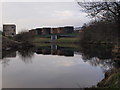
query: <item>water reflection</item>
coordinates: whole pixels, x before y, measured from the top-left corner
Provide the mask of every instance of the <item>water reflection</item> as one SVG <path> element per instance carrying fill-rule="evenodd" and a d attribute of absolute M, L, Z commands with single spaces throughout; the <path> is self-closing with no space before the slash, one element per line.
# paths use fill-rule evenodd
<path fill-rule="evenodd" d="M 57 55 L 62 56 L 73 57 L 74 56 L 74 52 L 73 48 L 65 47 L 61 47 L 57 45 L 53 45 L 49 46 L 37 47 L 35 52 L 38 54 L 49 55 Z"/>
<path fill-rule="evenodd" d="M 3 51 L 3 57 L 2 55 L 3 61 L 3 65 L 7 68 L 3 68 L 4 79 L 3 86 L 6 87 L 22 87 L 20 86 L 26 87 L 27 84 L 30 89 L 30 87 L 34 88 L 46 87 L 50 88 L 56 87 L 58 88 L 63 87 L 61 88 L 67 87 L 72 88 L 76 87 L 80 88 L 87 87 L 92 87 L 92 85 L 96 85 L 98 82 L 104 78 L 103 73 L 104 73 L 112 69 L 112 68 L 116 68 L 117 64 L 112 59 L 112 55 L 111 50 L 112 52 L 112 46 L 85 45 L 78 47 L 73 47 L 57 45 L 53 44 L 55 45 L 41 45 L 31 48 L 25 48 L 22 50 Z M 12 85 L 11 81 L 17 85 Z M 9 68 L 5 66 L 9 65 Z M 34 83 L 29 83 L 32 81 Z M 24 62 L 25 64 L 22 63 Z"/>
<path fill-rule="evenodd" d="M 16 58 L 17 55 L 16 50 L 11 50 L 7 51 L 2 51 L 2 57 L 1 62 L 4 67 L 8 66 L 10 61 L 9 57 L 10 58 Z"/>
<path fill-rule="evenodd" d="M 24 61 L 26 63 L 32 63 L 32 57 L 33 59 L 35 52 L 38 55 L 48 55 L 57 56 L 55 55 L 69 57 L 74 57 L 75 53 L 77 55 L 81 55 L 84 62 L 87 62 L 93 66 L 101 66 L 105 71 L 110 69 L 113 68 L 114 64 L 116 66 L 114 61 L 112 59 L 113 55 L 112 57 L 112 47 L 111 45 L 107 46 L 109 45 L 101 45 L 93 44 L 95 45 L 91 44 L 87 45 L 86 44 L 82 45 L 81 46 L 76 48 L 77 47 L 66 47 L 53 44 L 54 45 L 43 45 L 31 48 L 24 48 L 21 50 L 4 51 L 3 50 L 3 54 L 2 58 L 14 58 L 16 57 L 16 53 L 18 54 L 22 61 Z M 3 59 L 5 64 L 6 61 L 8 63 L 9 60 Z"/>
<path fill-rule="evenodd" d="M 113 55 L 112 57 L 112 52 L 113 46 L 112 45 L 100 44 L 86 44 L 82 45 L 81 43 L 81 49 L 80 47 L 82 54 L 83 58 L 87 60 L 89 60 L 94 57 L 96 57 L 103 60 L 106 59 L 112 59 Z"/>
<path fill-rule="evenodd" d="M 26 48 L 28 49 L 24 48 L 23 50 L 18 50 L 17 52 L 22 61 L 24 61 L 26 63 L 32 63 L 32 59 L 34 56 L 34 48 Z"/>

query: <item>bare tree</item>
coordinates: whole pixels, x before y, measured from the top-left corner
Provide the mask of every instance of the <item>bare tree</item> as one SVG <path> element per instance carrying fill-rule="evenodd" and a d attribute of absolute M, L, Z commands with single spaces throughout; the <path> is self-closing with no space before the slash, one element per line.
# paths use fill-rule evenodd
<path fill-rule="evenodd" d="M 114 0 L 113 2 L 109 2 L 106 0 L 102 0 L 98 2 L 90 1 L 92 2 L 86 2 L 88 1 L 81 2 L 77 1 L 77 2 L 84 10 L 83 11 L 87 13 L 89 13 L 87 14 L 91 17 L 99 18 L 99 20 L 112 21 L 116 21 L 114 22 L 120 23 L 120 0 Z"/>

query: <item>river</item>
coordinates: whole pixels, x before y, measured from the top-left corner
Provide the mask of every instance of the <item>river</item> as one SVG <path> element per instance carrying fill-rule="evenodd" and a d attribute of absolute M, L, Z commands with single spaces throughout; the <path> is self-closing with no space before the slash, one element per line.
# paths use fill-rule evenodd
<path fill-rule="evenodd" d="M 2 87 L 5 88 L 89 88 L 95 86 L 97 86 L 97 83 L 101 81 L 105 76 L 105 72 L 109 71 L 110 69 L 114 68 L 113 63 L 114 63 L 110 57 L 110 53 L 102 47 L 103 49 L 102 51 L 101 46 L 97 51 L 96 53 L 96 47 L 89 47 L 89 51 L 86 46 L 84 50 L 83 46 L 82 49 L 74 46 L 68 46 L 62 45 L 64 46 L 58 45 L 39 45 L 39 46 L 32 48 L 28 49 L 18 50 L 7 51 L 3 52 L 3 60 L 1 61 L 2 65 Z"/>

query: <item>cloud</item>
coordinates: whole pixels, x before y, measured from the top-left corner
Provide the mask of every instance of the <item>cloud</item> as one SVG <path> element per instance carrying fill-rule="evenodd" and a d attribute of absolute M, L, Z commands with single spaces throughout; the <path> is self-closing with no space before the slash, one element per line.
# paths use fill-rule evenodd
<path fill-rule="evenodd" d="M 64 11 L 54 11 L 53 15 L 51 16 L 62 17 L 70 17 L 74 16 L 74 13 L 71 11 L 66 10 Z"/>
<path fill-rule="evenodd" d="M 51 26 L 51 27 L 71 25 L 76 26 L 80 26 L 87 21 L 88 21 L 88 18 L 84 17 L 87 16 L 82 12 L 80 12 L 80 9 L 75 2 L 37 2 L 39 3 L 33 2 L 35 3 L 28 2 L 18 3 L 14 2 L 7 3 L 9 2 L 5 2 L 4 4 L 3 2 L 3 10 L 2 12 L 3 16 L 2 18 L 3 22 L 1 23 L 15 23 L 17 26 L 17 30 L 18 32 L 22 30 L 20 29 L 27 28 L 25 29 L 30 29 L 38 27 L 47 26 Z"/>
<path fill-rule="evenodd" d="M 0 0 L 3 2 L 74 2 L 74 0 Z"/>

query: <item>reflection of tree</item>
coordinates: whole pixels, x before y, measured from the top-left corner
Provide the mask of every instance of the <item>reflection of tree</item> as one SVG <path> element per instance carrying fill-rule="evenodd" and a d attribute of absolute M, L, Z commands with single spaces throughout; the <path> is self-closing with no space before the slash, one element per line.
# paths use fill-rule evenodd
<path fill-rule="evenodd" d="M 113 49 L 112 45 L 95 44 L 94 44 L 83 44 L 85 45 L 81 45 L 81 49 L 80 50 L 82 54 L 82 57 L 85 62 L 87 62 L 93 66 L 97 66 L 101 67 L 101 68 L 105 74 L 104 73 L 105 77 L 101 82 L 99 82 L 97 86 L 100 87 L 109 87 L 111 88 L 112 86 L 112 89 L 114 84 L 114 87 L 120 87 L 120 61 L 116 61 L 113 59 L 114 55 L 112 53 Z"/>
<path fill-rule="evenodd" d="M 4 67 L 5 67 L 9 65 L 10 59 L 6 59 L 9 58 L 15 58 L 16 56 L 16 50 L 12 50 L 6 51 L 8 50 L 2 50 L 2 57 L 1 62 Z"/>
<path fill-rule="evenodd" d="M 96 57 L 91 58 L 90 60 L 86 61 L 93 66 L 100 66 L 104 72 L 105 72 L 112 69 L 114 67 L 114 63 L 113 60 L 109 59 L 102 60 Z"/>
<path fill-rule="evenodd" d="M 16 50 L 2 50 L 2 59 L 10 57 L 16 57 Z"/>
<path fill-rule="evenodd" d="M 112 45 L 108 45 L 98 44 L 83 44 L 85 45 L 81 45 L 81 49 L 80 50 L 82 54 L 84 59 L 90 59 L 94 57 L 98 57 L 100 59 L 111 59 L 112 57 Z"/>
<path fill-rule="evenodd" d="M 34 53 L 34 48 L 32 47 L 25 47 L 27 48 L 23 47 L 22 49 L 18 49 L 18 54 L 20 56 L 21 60 L 25 62 L 26 63 L 30 63 L 31 62 L 32 64 L 31 58 L 33 57 Z M 3 50 L 2 53 L 2 59 L 0 59 L 2 64 L 3 64 L 4 67 L 9 65 L 9 61 L 12 59 L 6 59 L 9 58 L 16 58 L 16 54 L 17 56 L 16 52 L 17 50 L 8 50 L 10 51 Z"/>
<path fill-rule="evenodd" d="M 7 59 L 1 59 L 2 66 L 5 67 L 9 65 L 9 63 L 7 63 L 11 60 Z"/>
<path fill-rule="evenodd" d="M 31 61 L 34 54 L 34 48 L 24 48 L 20 50 L 18 50 L 18 55 L 22 58 L 20 59 L 26 63 L 30 63 L 31 62 L 32 64 L 32 61 Z"/>
<path fill-rule="evenodd" d="M 93 66 L 100 66 L 103 70 L 104 71 L 110 70 L 110 69 L 114 67 L 114 63 L 115 63 L 112 59 L 112 45 L 108 45 L 98 44 L 83 44 L 85 45 L 81 45 L 81 49 L 80 50 L 82 54 L 82 57 L 84 61 L 89 63 Z"/>

